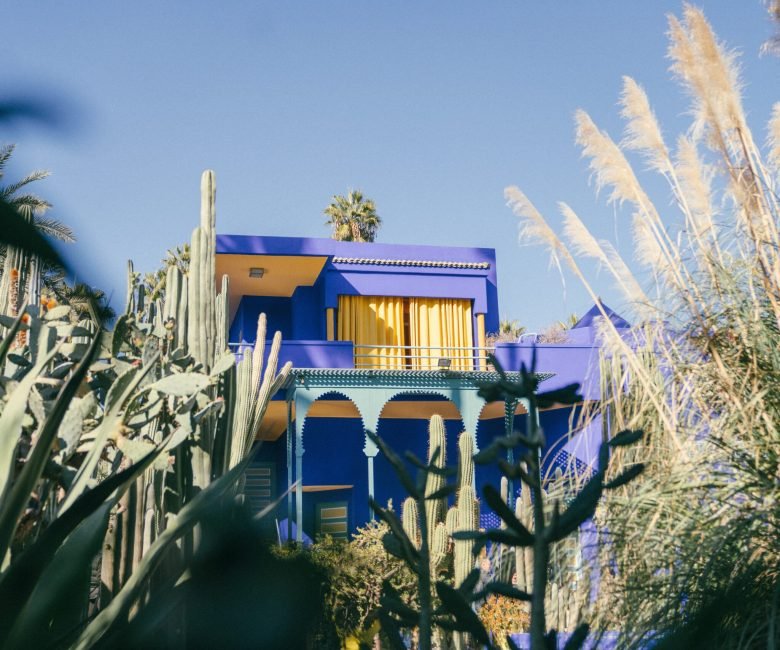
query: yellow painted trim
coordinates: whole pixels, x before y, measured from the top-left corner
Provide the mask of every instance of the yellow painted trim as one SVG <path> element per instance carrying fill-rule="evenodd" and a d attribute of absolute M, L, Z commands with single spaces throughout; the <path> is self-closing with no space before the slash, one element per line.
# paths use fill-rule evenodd
<path fill-rule="evenodd" d="M 327 341 L 335 341 L 335 308 L 326 308 L 326 325 Z"/>
<path fill-rule="evenodd" d="M 485 315 L 481 313 L 476 314 L 477 334 L 477 344 L 479 348 L 485 348 L 486 344 L 485 321 Z M 479 357 L 480 355 L 480 370 L 485 370 L 486 366 L 484 360 L 485 353 L 484 350 L 480 350 Z"/>

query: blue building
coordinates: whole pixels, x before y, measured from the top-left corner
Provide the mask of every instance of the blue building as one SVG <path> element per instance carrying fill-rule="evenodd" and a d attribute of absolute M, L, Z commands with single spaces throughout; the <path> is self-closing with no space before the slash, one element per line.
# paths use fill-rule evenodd
<path fill-rule="evenodd" d="M 498 330 L 498 292 L 494 249 L 344 242 L 327 239 L 218 235 L 217 242 L 216 277 L 230 276 L 231 346 L 253 345 L 258 314 L 266 313 L 269 332 L 282 331 L 281 362 L 292 361 L 294 370 L 286 386 L 271 404 L 257 436 L 263 445 L 247 477 L 247 493 L 257 509 L 272 501 L 292 485 L 296 485 L 278 517 L 295 523 L 297 538 L 325 533 L 344 537 L 371 517 L 367 497 L 400 504 L 405 495 L 390 467 L 365 432 L 374 431 L 398 451 L 409 450 L 423 458 L 427 453 L 426 423 L 433 414 L 440 414 L 447 424 L 448 458 L 455 459 L 457 435 L 463 430 L 473 431 L 479 448 L 505 431 L 505 404 L 484 404 L 477 395 L 474 380 L 496 376 L 486 364 L 486 334 Z M 586 315 L 570 343 L 537 346 L 537 372 L 551 373 L 545 388 L 583 380 L 586 400 L 597 399 L 597 381 L 590 381 L 589 369 L 597 367 L 590 316 Z M 567 434 L 578 407 L 551 408 L 540 415 L 551 447 L 550 461 L 573 455 L 587 463 L 597 442 L 595 429 L 570 438 Z M 506 370 L 517 370 L 521 361 L 530 362 L 531 341 L 496 345 L 495 354 Z M 479 468 L 476 486 L 501 479 L 495 470 Z M 524 407 L 517 404 L 515 425 L 523 427 Z"/>

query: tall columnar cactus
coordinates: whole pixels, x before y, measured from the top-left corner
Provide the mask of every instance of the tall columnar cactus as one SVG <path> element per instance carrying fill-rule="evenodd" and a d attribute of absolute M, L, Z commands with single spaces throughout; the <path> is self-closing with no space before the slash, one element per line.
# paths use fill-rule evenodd
<path fill-rule="evenodd" d="M 441 473 L 429 472 L 426 478 L 425 494 L 426 498 L 425 506 L 428 525 L 428 541 L 429 549 L 432 545 L 435 525 L 443 519 L 447 504 L 446 498 L 434 499 L 430 497 L 445 486 L 445 478 Z M 444 422 L 440 415 L 432 415 L 429 424 L 429 438 L 428 463 L 442 470 L 446 465 L 446 438 Z"/>
<path fill-rule="evenodd" d="M 405 499 L 402 505 L 401 518 L 403 528 L 410 540 L 414 544 L 416 548 L 420 549 L 420 538 L 417 503 L 414 498 L 410 496 Z"/>
<path fill-rule="evenodd" d="M 456 531 L 473 531 L 479 529 L 479 503 L 476 496 L 474 481 L 474 465 L 473 461 L 474 449 L 473 435 L 468 432 L 462 432 L 459 438 L 459 484 L 457 496 L 457 526 Z M 455 587 L 459 586 L 474 567 L 474 560 L 473 553 L 474 543 L 469 540 L 456 540 L 454 544 L 454 565 Z"/>
<path fill-rule="evenodd" d="M 202 175 L 200 224 L 193 233 L 189 264 L 168 263 L 161 292 L 155 290 L 147 296 L 138 274 L 129 262 L 127 311 L 115 331 L 118 351 L 123 336 L 140 357 L 141 364 L 154 363 L 156 369 L 149 374 L 152 379 L 172 379 L 184 368 L 200 387 L 192 415 L 177 412 L 175 397 L 168 397 L 156 417 L 138 429 L 139 437 L 149 443 L 162 441 L 164 427 L 177 426 L 190 432 L 185 443 L 189 452 L 177 451 L 172 474 L 165 468 L 147 470 L 129 490 L 126 499 L 129 508 L 113 522 L 104 553 L 104 579 L 112 578 L 104 591 L 110 595 L 120 588 L 134 566 L 138 565 L 144 552 L 165 529 L 168 514 L 174 513 L 219 477 L 240 463 L 248 454 L 270 399 L 289 374 L 290 363 L 277 372 L 281 336 L 277 333 L 265 364 L 266 319 L 263 314 L 258 320 L 257 340 L 253 353 L 245 354 L 238 365 L 228 349 L 229 313 L 229 279 L 223 276 L 219 296 L 215 290 L 215 181 L 213 172 L 207 171 Z"/>

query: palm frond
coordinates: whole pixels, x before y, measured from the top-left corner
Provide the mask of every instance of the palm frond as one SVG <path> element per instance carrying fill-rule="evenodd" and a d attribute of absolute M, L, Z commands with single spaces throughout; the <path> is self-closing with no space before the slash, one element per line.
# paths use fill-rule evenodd
<path fill-rule="evenodd" d="M 40 232 L 64 242 L 71 243 L 75 242 L 75 236 L 72 230 L 66 225 L 55 219 L 41 216 L 36 214 L 33 218 L 33 223 Z"/>
<path fill-rule="evenodd" d="M 37 181 L 42 180 L 50 176 L 50 172 L 46 170 L 37 170 L 32 172 L 22 179 L 0 189 L 0 194 L 3 198 L 8 199 L 25 186 Z"/>

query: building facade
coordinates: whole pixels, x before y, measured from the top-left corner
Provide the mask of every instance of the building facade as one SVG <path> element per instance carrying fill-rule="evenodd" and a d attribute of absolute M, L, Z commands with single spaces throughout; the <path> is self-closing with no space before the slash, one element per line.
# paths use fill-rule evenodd
<path fill-rule="evenodd" d="M 279 362 L 291 361 L 294 367 L 289 382 L 271 404 L 257 437 L 262 446 L 247 476 L 247 493 L 254 507 L 259 509 L 293 487 L 278 512 L 281 536 L 295 535 L 299 540 L 325 533 L 344 537 L 371 518 L 369 496 L 383 503 L 391 499 L 399 506 L 404 494 L 390 467 L 365 432 L 375 432 L 397 450 L 410 450 L 423 459 L 427 453 L 427 422 L 433 413 L 443 416 L 447 430 L 447 457 L 455 462 L 457 435 L 463 430 L 473 431 L 479 448 L 504 431 L 507 421 L 504 404 L 484 404 L 477 395 L 476 380 L 494 377 L 485 355 L 493 351 L 506 370 L 517 370 L 521 361 L 529 362 L 533 341 L 498 344 L 494 351 L 486 346 L 487 334 L 499 328 L 495 251 L 491 249 L 345 242 L 327 239 L 221 235 L 217 236 L 217 277 L 230 276 L 231 347 L 238 352 L 254 343 L 258 314 L 266 313 L 269 332 L 281 331 L 283 339 Z M 551 388 L 574 381 L 585 382 L 586 400 L 597 398 L 589 370 L 597 366 L 587 318 L 572 343 L 537 347 L 537 371 L 551 374 L 545 385 Z M 568 435 L 580 407 L 553 408 L 540 415 L 549 442 L 551 463 L 572 457 L 586 463 L 597 440 L 595 429 L 575 436 Z M 495 469 L 479 467 L 477 485 L 501 480 Z M 516 409 L 515 426 L 522 427 L 525 412 L 521 403 Z"/>

